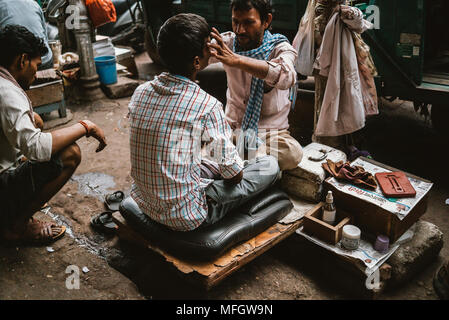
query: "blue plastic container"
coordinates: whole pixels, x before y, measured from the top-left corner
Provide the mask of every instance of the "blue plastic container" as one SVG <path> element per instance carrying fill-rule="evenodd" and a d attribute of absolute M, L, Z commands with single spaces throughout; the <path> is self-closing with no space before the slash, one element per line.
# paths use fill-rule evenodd
<path fill-rule="evenodd" d="M 108 85 L 113 84 L 117 82 L 117 75 L 116 60 L 115 56 L 99 56 L 94 58 L 97 73 L 99 76 L 100 82 L 105 85 Z"/>

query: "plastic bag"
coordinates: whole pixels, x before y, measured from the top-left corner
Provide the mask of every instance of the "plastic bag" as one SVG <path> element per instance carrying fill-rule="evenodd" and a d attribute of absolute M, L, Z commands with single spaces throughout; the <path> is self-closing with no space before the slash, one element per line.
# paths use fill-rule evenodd
<path fill-rule="evenodd" d="M 90 18 L 94 27 L 96 28 L 100 26 L 111 22 L 115 22 L 117 19 L 116 10 L 114 5 L 111 0 L 84 0 L 89 13 Z"/>
<path fill-rule="evenodd" d="M 313 72 L 313 67 L 315 58 L 314 45 L 314 30 L 315 8 L 316 0 L 309 0 L 309 2 L 304 15 L 301 20 L 299 25 L 298 32 L 293 42 L 294 47 L 298 53 L 298 57 L 295 63 L 295 67 L 296 71 L 302 75 L 307 76 L 311 76 Z"/>

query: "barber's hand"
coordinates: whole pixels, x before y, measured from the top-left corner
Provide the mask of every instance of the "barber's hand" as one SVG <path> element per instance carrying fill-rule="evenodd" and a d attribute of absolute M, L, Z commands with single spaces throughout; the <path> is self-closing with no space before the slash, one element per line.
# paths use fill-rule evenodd
<path fill-rule="evenodd" d="M 88 136 L 94 137 L 95 139 L 99 141 L 99 145 L 97 149 L 96 148 L 96 152 L 99 152 L 103 150 L 107 145 L 105 136 L 103 130 L 100 128 L 94 123 L 89 120 L 83 120 L 88 126 Z"/>
<path fill-rule="evenodd" d="M 239 62 L 239 55 L 235 54 L 224 42 L 220 34 L 216 28 L 212 28 L 211 37 L 216 40 L 217 43 L 208 43 L 208 47 L 210 48 L 211 55 L 224 64 L 230 66 L 236 66 Z"/>

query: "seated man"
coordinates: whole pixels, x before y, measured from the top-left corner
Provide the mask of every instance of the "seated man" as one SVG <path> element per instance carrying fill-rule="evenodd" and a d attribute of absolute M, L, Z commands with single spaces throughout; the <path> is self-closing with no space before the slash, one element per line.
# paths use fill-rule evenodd
<path fill-rule="evenodd" d="M 44 43 L 47 48 L 47 50 L 41 58 L 42 62 L 38 69 L 41 70 L 53 68 L 53 55 L 48 43 L 47 27 L 43 12 L 38 3 L 34 0 L 0 0 L 0 29 L 8 25 L 19 25 L 25 27 L 37 37 L 43 39 Z"/>
<path fill-rule="evenodd" d="M 217 43 L 210 43 L 212 58 L 209 63 L 222 62 L 227 75 L 228 89 L 227 96 L 226 117 L 237 137 L 237 144 L 240 154 L 245 150 L 258 148 L 263 151 L 262 143 L 254 143 L 258 140 L 266 143 L 266 152 L 278 158 L 280 169 L 285 170 L 296 168 L 302 158 L 302 150 L 300 145 L 288 132 L 288 115 L 292 107 L 291 90 L 295 90 L 296 74 L 294 63 L 297 56 L 295 49 L 289 44 L 287 38 L 279 34 L 272 35 L 269 31 L 272 20 L 272 9 L 269 0 L 231 0 L 233 32 L 227 32 L 220 35 L 215 28 L 211 34 Z"/>
<path fill-rule="evenodd" d="M 161 58 L 169 71 L 142 85 L 136 89 L 129 106 L 131 166 L 131 174 L 133 181 L 131 196 L 142 210 L 153 220 L 173 230 L 188 231 L 215 223 L 225 216 L 229 211 L 241 205 L 275 183 L 279 174 L 279 169 L 276 159 L 270 156 L 265 156 L 244 164 L 231 141 L 231 129 L 225 119 L 221 103 L 201 89 L 195 82 L 197 73 L 207 66 L 210 53 L 207 44 L 210 39 L 210 28 L 204 18 L 193 14 L 179 14 L 166 21 L 159 33 L 157 44 Z M 213 145 L 209 149 L 214 151 L 214 162 L 208 161 L 202 166 L 201 143 Z M 214 176 L 215 167 L 219 169 L 220 181 L 203 177 L 201 173 L 209 172 Z"/>
<path fill-rule="evenodd" d="M 0 30 L 0 42 L 2 46 L 0 53 L 0 202 L 2 206 L 0 213 L 0 239 L 10 242 L 25 242 L 42 243 L 54 240 L 63 234 L 63 228 L 49 223 L 45 223 L 32 219 L 33 215 L 62 188 L 75 171 L 81 160 L 81 153 L 76 141 L 84 136 L 92 136 L 100 142 L 97 152 L 102 150 L 106 145 L 105 138 L 102 130 L 89 120 L 85 120 L 71 126 L 45 133 L 39 128 L 43 123 L 39 116 L 33 112 L 31 104 L 25 92 L 34 80 L 42 56 L 48 50 L 43 41 L 22 26 L 9 25 Z"/>

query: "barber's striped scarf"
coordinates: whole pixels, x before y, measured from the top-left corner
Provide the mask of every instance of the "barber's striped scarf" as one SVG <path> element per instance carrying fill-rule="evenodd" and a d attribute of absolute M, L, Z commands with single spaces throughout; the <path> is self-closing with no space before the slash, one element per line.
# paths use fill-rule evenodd
<path fill-rule="evenodd" d="M 264 80 L 253 77 L 251 82 L 250 95 L 242 123 L 242 129 L 246 136 L 252 136 L 251 140 L 255 141 L 254 137 L 257 137 L 260 114 L 263 101 L 264 90 L 263 86 Z M 267 29 L 264 34 L 262 45 L 255 49 L 248 51 L 240 51 L 237 39 L 234 40 L 233 51 L 237 54 L 260 60 L 268 60 L 272 51 L 279 43 L 289 41 L 286 37 L 280 34 L 271 34 Z"/>

